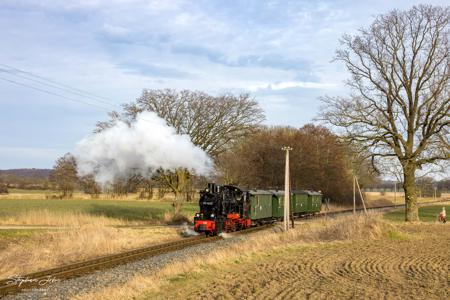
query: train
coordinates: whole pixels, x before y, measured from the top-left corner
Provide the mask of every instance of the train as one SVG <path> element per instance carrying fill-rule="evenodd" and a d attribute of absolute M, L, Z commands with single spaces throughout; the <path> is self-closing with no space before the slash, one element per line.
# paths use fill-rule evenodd
<path fill-rule="evenodd" d="M 246 229 L 252 227 L 275 222 L 284 218 L 284 192 L 275 190 L 251 190 L 232 185 L 218 185 L 214 183 L 208 183 L 207 188 L 200 191 L 199 210 L 195 215 L 194 220 L 194 229 L 196 232 L 210 236 L 217 235 L 223 232 L 231 232 Z M 300 217 L 317 214 L 321 210 L 322 202 L 322 193 L 309 190 L 291 190 L 290 207 L 290 212 L 292 217 Z"/>

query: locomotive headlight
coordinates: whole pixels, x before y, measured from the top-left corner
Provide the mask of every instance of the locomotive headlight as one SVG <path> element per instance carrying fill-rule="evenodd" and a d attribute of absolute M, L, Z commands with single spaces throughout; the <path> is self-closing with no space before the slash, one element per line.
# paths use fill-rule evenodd
<path fill-rule="evenodd" d="M 196 217 L 200 217 L 200 214 L 198 213 L 195 214 Z"/>
<path fill-rule="evenodd" d="M 214 218 L 216 216 L 213 214 L 211 214 L 211 217 Z"/>

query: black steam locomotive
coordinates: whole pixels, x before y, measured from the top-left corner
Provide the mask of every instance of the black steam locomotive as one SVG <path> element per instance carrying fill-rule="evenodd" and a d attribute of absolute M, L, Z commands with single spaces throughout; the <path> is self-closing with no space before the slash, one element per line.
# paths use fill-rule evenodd
<path fill-rule="evenodd" d="M 223 231 L 229 232 L 247 228 L 252 225 L 251 219 L 249 217 L 249 196 L 247 192 L 237 187 L 228 185 L 220 186 L 213 183 L 209 183 L 207 188 L 200 192 L 200 198 L 199 202 L 200 212 L 196 214 L 194 220 L 196 232 L 203 232 L 211 235 L 219 233 Z"/>
<path fill-rule="evenodd" d="M 200 210 L 195 216 L 194 221 L 195 231 L 209 235 L 215 235 L 222 232 L 230 232 L 245 229 L 250 227 L 273 222 L 277 220 L 283 219 L 284 211 L 284 192 L 269 190 L 248 190 L 237 187 L 238 186 L 226 185 L 221 186 L 213 183 L 209 183 L 207 188 L 200 192 L 200 198 L 199 202 Z M 290 199 L 290 211 L 295 216 L 301 216 L 314 214 L 320 212 L 322 200 L 322 194 L 317 192 L 309 191 L 292 191 Z"/>

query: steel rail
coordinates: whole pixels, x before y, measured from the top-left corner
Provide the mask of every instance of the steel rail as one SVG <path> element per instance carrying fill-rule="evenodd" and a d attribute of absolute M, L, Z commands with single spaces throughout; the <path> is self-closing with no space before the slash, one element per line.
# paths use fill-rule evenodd
<path fill-rule="evenodd" d="M 199 244 L 212 242 L 223 239 L 221 236 L 216 236 L 208 237 L 200 235 L 177 241 L 140 248 L 116 254 L 107 255 L 83 261 L 41 271 L 13 277 L 6 279 L 0 280 L 0 298 L 6 295 L 17 293 L 25 289 L 29 289 L 39 287 L 49 282 L 53 282 L 72 278 L 98 270 L 108 268 L 149 257 L 156 256 L 161 254 L 175 251 Z M 238 231 L 230 233 L 231 235 L 246 234 L 265 229 L 273 224 L 250 228 L 246 230 Z"/>
<path fill-rule="evenodd" d="M 68 279 L 92 272 L 98 270 L 108 268 L 133 261 L 166 253 L 186 248 L 194 245 L 221 240 L 221 236 L 208 237 L 201 235 L 180 240 L 136 249 L 127 251 L 121 253 L 106 255 L 83 261 L 32 273 L 6 279 L 0 280 L 0 298 L 6 295 L 18 293 L 22 290 L 42 286 L 42 283 L 47 283 L 55 280 L 59 281 L 64 279 Z M 312 217 L 324 217 L 348 213 L 352 213 L 354 209 L 348 209 L 344 210 L 324 212 L 309 216 Z M 264 225 L 230 233 L 232 235 L 249 233 L 266 229 L 273 226 L 273 224 Z M 393 205 L 373 207 L 368 207 L 367 210 L 392 209 L 403 207 L 404 203 L 397 205 Z M 436 201 L 424 203 L 420 203 L 419 205 L 440 203 L 445 201 Z M 363 208 L 357 208 L 356 211 L 363 211 Z"/>
<path fill-rule="evenodd" d="M 146 247 L 140 248 L 116 254 L 106 255 L 92 259 L 46 270 L 0 280 L 0 297 L 9 294 L 13 294 L 25 289 L 42 286 L 42 284 L 51 281 L 71 278 L 97 270 L 114 266 L 141 259 L 147 257 L 155 256 L 161 254 L 174 251 L 198 244 L 211 242 L 222 238 L 219 236 L 211 237 L 197 236 L 177 241 Z"/>

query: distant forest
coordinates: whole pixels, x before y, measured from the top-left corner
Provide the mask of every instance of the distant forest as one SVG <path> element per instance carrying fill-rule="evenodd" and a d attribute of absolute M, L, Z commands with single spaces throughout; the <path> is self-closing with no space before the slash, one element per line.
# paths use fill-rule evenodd
<path fill-rule="evenodd" d="M 49 189 L 49 177 L 52 171 L 51 169 L 39 169 L 31 168 L 29 169 L 18 169 L 0 170 L 0 184 L 4 184 L 9 188 L 32 189 Z"/>
<path fill-rule="evenodd" d="M 31 189 L 50 189 L 49 178 L 52 172 L 52 169 L 40 169 L 31 168 L 27 169 L 18 169 L 0 170 L 0 184 L 6 185 L 8 188 Z M 429 177 L 425 177 L 417 180 L 418 188 L 427 189 L 427 187 L 436 186 L 439 191 L 444 192 L 450 192 L 450 179 L 445 179 L 438 181 L 436 181 Z M 378 180 L 365 186 L 365 190 L 376 189 L 385 190 L 387 191 L 393 189 L 394 185 L 394 181 Z M 401 189 L 401 183 L 397 183 L 397 188 L 399 192 Z"/>

